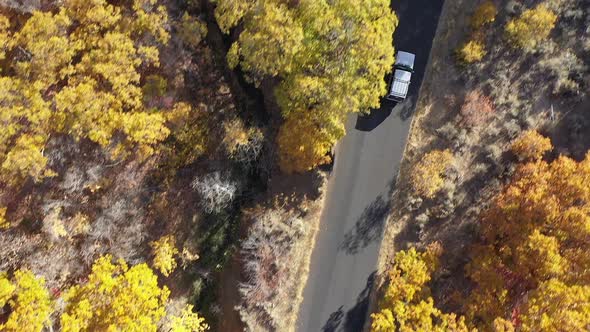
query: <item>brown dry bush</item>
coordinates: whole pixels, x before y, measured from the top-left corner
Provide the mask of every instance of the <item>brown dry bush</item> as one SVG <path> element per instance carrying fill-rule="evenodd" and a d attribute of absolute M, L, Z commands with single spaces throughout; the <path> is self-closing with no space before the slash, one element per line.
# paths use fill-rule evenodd
<path fill-rule="evenodd" d="M 477 127 L 487 122 L 493 115 L 495 111 L 493 104 L 490 98 L 486 96 L 479 90 L 471 90 L 466 96 L 463 104 L 461 107 L 460 113 L 462 117 L 462 122 L 469 127 Z"/>
<path fill-rule="evenodd" d="M 251 227 L 247 239 L 243 242 L 241 253 L 245 261 L 244 265 L 246 281 L 240 284 L 239 289 L 242 299 L 238 309 L 241 317 L 249 331 L 274 330 L 281 331 L 284 323 L 284 318 L 292 309 L 291 304 L 293 299 L 288 286 L 294 282 L 296 271 L 293 267 L 298 256 L 300 239 L 309 232 L 309 228 L 296 214 L 281 210 L 269 210 L 260 215 Z"/>

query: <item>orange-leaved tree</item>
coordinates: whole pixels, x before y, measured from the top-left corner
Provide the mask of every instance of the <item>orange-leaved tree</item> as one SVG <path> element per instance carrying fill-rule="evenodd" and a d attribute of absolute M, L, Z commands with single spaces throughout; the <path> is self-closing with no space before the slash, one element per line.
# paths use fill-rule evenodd
<path fill-rule="evenodd" d="M 521 160 L 538 160 L 542 158 L 544 154 L 552 149 L 552 145 L 550 139 L 543 136 L 534 130 L 528 130 L 524 132 L 512 143 L 511 148 L 512 152 Z"/>
<path fill-rule="evenodd" d="M 496 197 L 481 217 L 481 242 L 472 248 L 472 262 L 467 266 L 467 273 L 477 286 L 471 293 L 466 304 L 468 316 L 483 327 L 490 328 L 498 317 L 510 320 L 522 331 L 583 331 L 590 325 L 590 303 L 588 295 L 590 284 L 590 203 L 590 152 L 580 163 L 562 155 L 550 163 L 539 158 L 546 147 L 533 149 L 534 153 L 526 154 L 533 158 L 530 162 L 519 165 L 511 181 Z"/>
<path fill-rule="evenodd" d="M 482 93 L 480 90 L 472 90 L 465 95 L 465 100 L 460 110 L 460 113 L 462 117 L 462 121 L 469 126 L 473 127 L 485 124 L 494 114 L 495 110 L 492 102 L 490 98 Z"/>

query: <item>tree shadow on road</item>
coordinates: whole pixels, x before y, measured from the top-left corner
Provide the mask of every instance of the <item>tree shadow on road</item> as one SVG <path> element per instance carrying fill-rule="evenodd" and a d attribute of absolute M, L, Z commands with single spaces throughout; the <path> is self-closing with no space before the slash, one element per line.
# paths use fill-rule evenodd
<path fill-rule="evenodd" d="M 369 296 L 372 288 L 375 282 L 376 275 L 376 271 L 373 271 L 369 276 L 365 287 L 362 291 L 357 298 L 357 301 L 354 307 L 349 310 L 346 314 L 346 317 L 342 331 L 347 332 L 355 332 L 362 331 L 365 321 L 367 317 L 367 313 L 369 302 Z"/>
<path fill-rule="evenodd" d="M 397 177 L 397 172 L 396 170 L 394 179 L 390 181 L 388 192 L 379 196 L 368 206 L 364 210 L 352 229 L 344 235 L 344 239 L 338 248 L 350 255 L 356 254 L 361 250 L 365 248 L 371 243 L 380 239 L 385 222 L 391 211 L 392 203 L 391 199 L 395 186 L 395 177 Z"/>
<path fill-rule="evenodd" d="M 339 327 L 344 317 L 343 306 L 340 306 L 339 309 L 331 314 L 326 323 L 322 328 L 322 332 L 336 332 L 338 327 Z"/>
<path fill-rule="evenodd" d="M 380 196 L 367 207 L 365 209 L 356 223 L 354 228 L 349 231 L 345 234 L 344 239 L 339 248 L 350 255 L 356 254 L 361 250 L 368 246 L 372 242 L 378 239 L 383 231 L 384 221 L 390 210 L 391 204 L 382 197 L 384 196 Z"/>

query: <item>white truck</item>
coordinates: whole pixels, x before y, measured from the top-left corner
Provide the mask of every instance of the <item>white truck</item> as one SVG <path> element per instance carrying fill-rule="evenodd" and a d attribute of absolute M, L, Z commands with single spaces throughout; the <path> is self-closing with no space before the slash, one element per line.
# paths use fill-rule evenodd
<path fill-rule="evenodd" d="M 411 80 L 412 73 L 414 72 L 414 67 L 415 55 L 411 53 L 403 51 L 398 51 L 396 56 L 390 89 L 386 99 L 394 101 L 402 101 L 406 98 Z"/>

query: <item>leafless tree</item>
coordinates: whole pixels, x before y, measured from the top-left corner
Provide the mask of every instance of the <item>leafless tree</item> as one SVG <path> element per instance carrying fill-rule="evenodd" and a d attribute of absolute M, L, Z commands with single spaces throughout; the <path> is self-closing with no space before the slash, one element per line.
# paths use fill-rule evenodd
<path fill-rule="evenodd" d="M 191 184 L 192 188 L 201 196 L 201 203 L 206 212 L 210 213 L 215 212 L 219 212 L 228 207 L 233 201 L 238 193 L 239 186 L 236 182 L 230 179 L 228 175 L 223 175 L 219 172 L 213 172 L 201 177 L 196 177 Z"/>
<path fill-rule="evenodd" d="M 258 159 L 262 151 L 264 142 L 264 138 L 263 134 L 259 131 L 253 131 L 249 137 L 247 142 L 243 144 L 237 144 L 234 150 L 231 155 L 231 158 L 241 163 L 246 166 L 252 166 Z"/>

